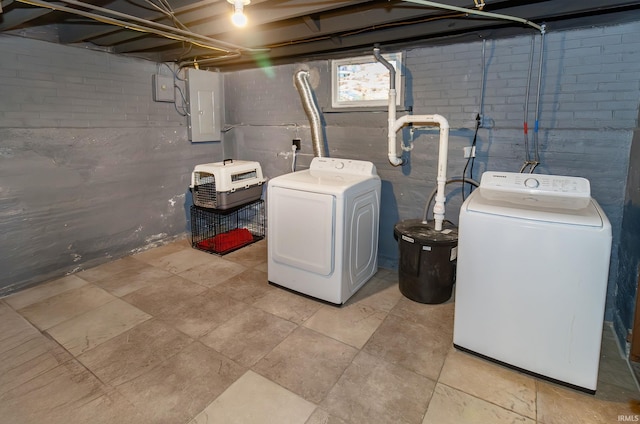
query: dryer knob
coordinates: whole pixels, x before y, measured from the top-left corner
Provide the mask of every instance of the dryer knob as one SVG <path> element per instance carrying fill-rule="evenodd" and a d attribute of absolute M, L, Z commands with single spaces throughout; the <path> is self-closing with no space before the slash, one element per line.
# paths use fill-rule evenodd
<path fill-rule="evenodd" d="M 539 186 L 539 182 L 537 179 L 533 178 L 529 178 L 524 181 L 524 185 L 528 188 L 536 188 Z"/>
<path fill-rule="evenodd" d="M 335 168 L 338 169 L 343 169 L 344 167 L 344 163 L 342 162 L 336 162 L 335 164 Z"/>

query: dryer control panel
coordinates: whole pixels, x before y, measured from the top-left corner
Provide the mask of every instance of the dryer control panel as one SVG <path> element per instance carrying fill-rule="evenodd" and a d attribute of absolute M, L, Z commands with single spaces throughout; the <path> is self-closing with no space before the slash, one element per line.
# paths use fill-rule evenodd
<path fill-rule="evenodd" d="M 365 161 L 346 159 L 314 157 L 312 161 L 309 169 L 313 171 L 325 171 L 335 173 L 339 173 L 361 175 L 367 176 L 372 175 L 377 175 L 375 166 L 372 162 Z"/>
<path fill-rule="evenodd" d="M 546 194 L 550 195 L 557 194 L 562 194 L 563 196 L 590 197 L 590 184 L 587 179 L 580 177 L 537 174 L 530 174 L 506 172 L 496 172 L 490 171 L 483 173 L 481 180 L 480 187 L 487 189 L 500 190 L 514 192 L 521 191 L 531 193 Z"/>

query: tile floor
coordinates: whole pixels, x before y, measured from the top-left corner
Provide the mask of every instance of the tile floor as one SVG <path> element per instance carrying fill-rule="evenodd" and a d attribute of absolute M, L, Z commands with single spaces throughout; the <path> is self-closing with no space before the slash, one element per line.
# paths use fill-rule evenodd
<path fill-rule="evenodd" d="M 452 345 L 453 302 L 437 305 L 422 305 L 404 298 L 398 291 L 396 273 L 382 270 L 342 308 L 325 305 L 267 284 L 266 241 L 262 241 L 220 258 L 191 248 L 185 239 L 31 288 L 0 300 L 0 423 L 15 424 L 42 423 L 128 423 L 173 424 L 236 423 L 365 424 L 381 423 L 488 424 L 517 423 L 613 423 L 639 420 L 640 396 L 626 362 L 621 357 L 609 327 L 604 331 L 599 390 L 594 397 L 521 374 L 455 350 Z"/>

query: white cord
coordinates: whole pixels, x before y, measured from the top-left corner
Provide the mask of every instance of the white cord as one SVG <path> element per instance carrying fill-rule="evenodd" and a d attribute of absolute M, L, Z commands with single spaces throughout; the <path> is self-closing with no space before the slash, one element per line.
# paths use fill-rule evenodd
<path fill-rule="evenodd" d="M 296 162 L 297 152 L 297 148 L 295 144 L 292 144 L 292 164 L 291 171 L 294 172 L 295 172 Z"/>

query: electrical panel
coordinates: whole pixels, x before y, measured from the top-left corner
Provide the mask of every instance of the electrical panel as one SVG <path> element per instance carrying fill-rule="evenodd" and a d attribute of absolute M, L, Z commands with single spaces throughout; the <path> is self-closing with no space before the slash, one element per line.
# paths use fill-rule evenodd
<path fill-rule="evenodd" d="M 188 134 L 190 142 L 200 142 L 221 141 L 222 111 L 222 75 L 218 72 L 212 72 L 188 68 L 187 71 L 187 91 L 188 109 L 189 113 L 188 118 Z"/>
<path fill-rule="evenodd" d="M 175 102 L 175 98 L 174 83 L 173 77 L 169 76 L 164 76 L 156 74 L 152 76 L 153 88 L 153 100 L 157 102 Z"/>

